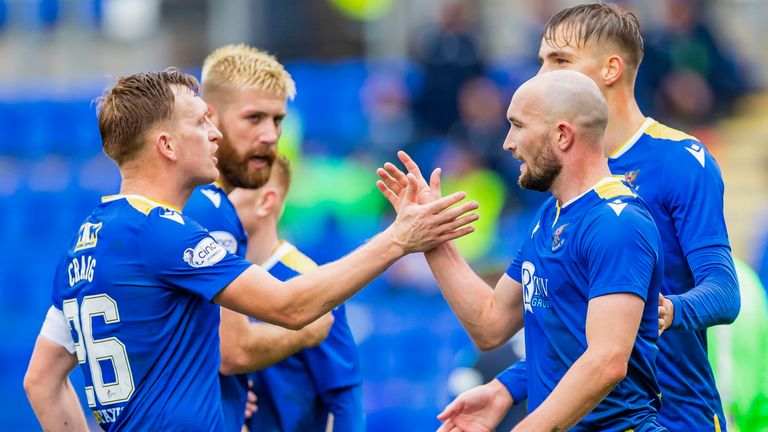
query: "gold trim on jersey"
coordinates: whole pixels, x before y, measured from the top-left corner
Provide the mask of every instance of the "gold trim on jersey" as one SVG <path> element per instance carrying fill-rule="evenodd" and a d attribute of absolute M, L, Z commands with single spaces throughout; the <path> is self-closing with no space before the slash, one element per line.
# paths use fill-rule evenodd
<path fill-rule="evenodd" d="M 616 181 L 606 182 L 596 186 L 595 191 L 601 199 L 610 199 L 621 196 L 630 196 L 634 197 L 638 196 L 629 188 L 620 181 Z"/>
<path fill-rule="evenodd" d="M 608 157 L 612 159 L 616 159 L 628 151 L 642 136 L 650 128 L 652 124 L 657 123 L 653 118 L 647 117 L 635 133 L 626 141 L 617 147 Z"/>
<path fill-rule="evenodd" d="M 314 261 L 302 253 L 294 247 L 281 258 L 280 262 L 284 265 L 301 274 L 309 272 L 317 268 L 318 266 Z"/>
<path fill-rule="evenodd" d="M 102 197 L 102 203 L 114 201 L 125 198 L 133 207 L 147 216 L 151 210 L 156 207 L 160 207 L 174 210 L 181 213 L 181 210 L 170 204 L 148 198 L 142 195 L 130 194 L 116 194 L 118 195 L 113 195 Z"/>
<path fill-rule="evenodd" d="M 654 138 L 670 140 L 674 141 L 693 140 L 698 142 L 699 140 L 693 136 L 687 134 L 683 132 L 657 122 L 652 125 L 646 130 L 646 134 Z"/>

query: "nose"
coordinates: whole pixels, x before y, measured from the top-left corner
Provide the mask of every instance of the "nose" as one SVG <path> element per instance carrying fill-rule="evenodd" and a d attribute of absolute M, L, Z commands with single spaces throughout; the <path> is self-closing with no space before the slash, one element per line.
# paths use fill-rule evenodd
<path fill-rule="evenodd" d="M 506 136 L 502 147 L 505 151 L 509 151 L 513 152 L 515 151 L 517 147 L 513 140 L 512 141 L 511 132 L 511 126 L 510 129 Z"/>
<path fill-rule="evenodd" d="M 278 140 L 279 136 L 279 127 L 273 124 L 263 130 L 259 137 L 260 141 L 264 143 L 272 144 L 276 144 Z"/>
<path fill-rule="evenodd" d="M 550 69 L 545 62 L 540 67 L 537 73 L 537 75 L 540 75 L 549 71 L 550 71 Z"/>
<path fill-rule="evenodd" d="M 213 142 L 215 142 L 223 138 L 222 134 L 216 126 L 209 120 L 208 121 L 210 124 L 211 128 L 209 132 L 209 140 Z"/>

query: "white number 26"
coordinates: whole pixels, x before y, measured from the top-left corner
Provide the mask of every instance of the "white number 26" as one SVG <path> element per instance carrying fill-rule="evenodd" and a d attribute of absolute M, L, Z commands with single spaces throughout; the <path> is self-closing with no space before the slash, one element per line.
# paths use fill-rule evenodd
<path fill-rule="evenodd" d="M 77 334 L 78 339 L 74 345 L 79 364 L 85 363 L 87 358 L 91 374 L 93 385 L 85 388 L 86 396 L 90 407 L 96 407 L 94 392 L 102 406 L 127 401 L 134 392 L 135 387 L 125 346 L 121 341 L 114 337 L 110 337 L 97 340 L 93 339 L 93 318 L 101 315 L 106 324 L 118 323 L 120 319 L 116 302 L 109 296 L 105 294 L 85 296 L 79 308 L 76 299 L 64 300 L 63 305 L 63 312 Z M 113 382 L 105 383 L 101 367 L 104 362 L 111 363 L 115 378 Z"/>

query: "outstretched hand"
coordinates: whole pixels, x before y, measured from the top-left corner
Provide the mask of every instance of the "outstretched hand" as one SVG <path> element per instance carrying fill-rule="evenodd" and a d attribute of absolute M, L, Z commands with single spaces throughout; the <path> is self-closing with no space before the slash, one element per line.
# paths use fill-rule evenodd
<path fill-rule="evenodd" d="M 437 432 L 490 432 L 496 428 L 514 402 L 508 392 L 498 380 L 493 380 L 488 383 L 463 392 L 438 415 L 438 420 L 443 422 Z"/>
<path fill-rule="evenodd" d="M 406 184 L 392 204 L 396 206 L 397 216 L 394 222 L 387 230 L 395 244 L 401 248 L 404 253 L 423 252 L 431 250 L 440 244 L 463 236 L 474 231 L 474 227 L 468 225 L 478 219 L 478 215 L 474 213 L 469 213 L 478 208 L 478 203 L 472 201 L 459 204 L 465 197 L 465 192 L 458 192 L 439 199 L 421 204 L 422 198 L 419 191 L 418 180 L 414 174 L 409 173 L 405 175 Z"/>
<path fill-rule="evenodd" d="M 429 184 L 427 182 L 418 166 L 408 154 L 403 151 L 398 151 L 398 157 L 405 167 L 408 173 L 413 175 L 416 181 L 415 198 L 415 202 L 419 204 L 424 204 L 435 201 L 441 197 L 441 185 L 440 180 L 441 168 L 436 168 L 431 174 Z M 382 194 L 392 205 L 396 212 L 399 212 L 401 207 L 408 184 L 407 175 L 404 173 L 392 163 L 386 162 L 383 168 L 377 168 L 377 174 L 380 179 L 377 183 L 377 187 Z"/>

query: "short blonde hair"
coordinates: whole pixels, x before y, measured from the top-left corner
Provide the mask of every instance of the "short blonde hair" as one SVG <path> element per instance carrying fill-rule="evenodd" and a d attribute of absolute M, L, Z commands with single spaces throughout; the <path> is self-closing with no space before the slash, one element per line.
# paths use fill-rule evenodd
<path fill-rule="evenodd" d="M 209 97 L 211 93 L 226 89 L 254 88 L 273 92 L 290 100 L 294 99 L 296 92 L 296 86 L 291 76 L 284 67 L 275 57 L 265 52 L 245 44 L 231 44 L 219 48 L 210 53 L 204 61 L 201 76 L 203 97 Z"/>
<path fill-rule="evenodd" d="M 124 163 L 135 159 L 145 145 L 146 133 L 157 124 L 171 119 L 175 104 L 175 95 L 179 90 L 173 86 L 187 89 L 196 95 L 198 91 L 198 81 L 192 76 L 181 72 L 175 68 L 169 68 L 161 72 L 146 72 L 122 77 L 98 99 L 97 116 L 104 152 L 120 166 Z"/>

